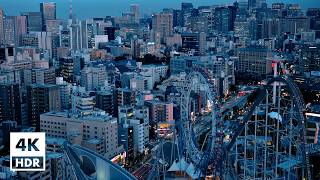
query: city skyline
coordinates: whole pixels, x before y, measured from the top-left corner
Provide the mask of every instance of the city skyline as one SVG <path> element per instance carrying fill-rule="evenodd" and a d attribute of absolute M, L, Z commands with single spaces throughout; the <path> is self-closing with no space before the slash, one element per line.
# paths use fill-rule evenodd
<path fill-rule="evenodd" d="M 214 5 L 231 5 L 236 1 L 230 0 L 219 0 L 215 1 L 205 0 L 160 0 L 149 1 L 139 0 L 119 0 L 115 1 L 107 0 L 73 0 L 73 13 L 80 19 L 109 16 L 121 16 L 121 13 L 130 11 L 130 7 L 123 4 L 139 4 L 141 13 L 141 16 L 161 11 L 164 8 L 180 8 L 182 2 L 188 2 L 193 3 L 195 7 L 201 6 Z M 22 12 L 32 11 L 34 12 L 39 11 L 39 4 L 42 2 L 55 2 L 57 5 L 57 18 L 62 19 L 67 19 L 69 15 L 69 6 L 70 0 L 32 0 L 26 4 L 21 2 L 21 0 L 0 0 L 0 7 L 4 10 L 7 15 L 18 15 Z M 303 10 L 310 8 L 316 7 L 319 5 L 318 0 L 310 0 L 306 1 L 300 0 L 268 0 L 266 1 L 269 6 L 273 3 L 277 2 L 290 3 L 295 3 L 300 5 Z"/>
<path fill-rule="evenodd" d="M 320 179 L 320 0 L 289 0 L 285 1 L 269 0 L 241 0 L 237 2 L 226 0 L 83 0 L 0 0 L 0 179 L 24 179 L 31 180 L 70 179 L 74 180 L 101 179 L 153 180 L 166 179 L 221 179 L 226 180 L 243 179 Z"/>

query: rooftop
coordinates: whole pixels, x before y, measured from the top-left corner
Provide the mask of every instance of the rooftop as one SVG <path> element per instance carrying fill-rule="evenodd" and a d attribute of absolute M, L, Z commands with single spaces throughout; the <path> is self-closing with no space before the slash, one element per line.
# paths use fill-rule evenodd
<path fill-rule="evenodd" d="M 116 119 L 104 111 L 103 110 L 95 109 L 91 114 L 87 115 L 83 115 L 71 113 L 66 111 L 60 112 L 55 112 L 53 111 L 42 114 L 47 116 L 62 117 L 77 120 L 85 120 L 100 121 L 104 122 Z"/>
<path fill-rule="evenodd" d="M 56 138 L 46 137 L 46 144 L 54 144 L 63 145 L 63 142 L 64 144 L 67 140 L 63 138 Z"/>

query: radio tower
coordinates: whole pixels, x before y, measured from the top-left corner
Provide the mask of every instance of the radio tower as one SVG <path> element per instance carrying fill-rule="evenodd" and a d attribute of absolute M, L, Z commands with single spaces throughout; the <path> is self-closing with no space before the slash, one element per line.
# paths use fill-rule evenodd
<path fill-rule="evenodd" d="M 72 0 L 70 0 L 69 3 L 69 19 L 72 19 L 73 18 L 72 9 Z"/>

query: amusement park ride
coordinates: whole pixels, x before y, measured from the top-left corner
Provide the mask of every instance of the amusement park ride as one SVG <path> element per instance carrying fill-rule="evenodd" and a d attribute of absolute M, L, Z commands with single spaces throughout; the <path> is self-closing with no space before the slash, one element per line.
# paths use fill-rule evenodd
<path fill-rule="evenodd" d="M 275 74 L 265 84 L 260 86 L 257 90 L 257 95 L 252 103 L 244 109 L 244 113 L 242 117 L 234 120 L 225 120 L 221 111 L 221 106 L 217 100 L 214 88 L 214 81 L 206 69 L 202 68 L 196 69 L 185 78 L 184 87 L 181 88 L 180 120 L 176 121 L 176 126 L 174 130 L 175 137 L 172 143 L 178 147 L 178 154 L 176 159 L 171 164 L 159 163 L 162 158 L 161 154 L 155 155 L 155 159 L 158 159 L 154 165 L 153 171 L 158 173 L 150 173 L 150 179 L 155 179 L 159 178 L 164 179 L 174 172 L 173 176 L 190 177 L 196 179 L 206 178 L 219 179 L 312 179 L 311 164 L 308 157 L 313 153 L 319 153 L 320 148 L 313 144 L 307 144 L 306 139 L 306 125 L 305 104 L 301 92 L 297 86 L 289 76 L 277 72 L 277 64 L 275 64 Z M 204 144 L 200 145 L 197 139 L 197 132 L 194 131 L 194 119 L 190 117 L 192 113 L 190 92 L 205 92 L 207 100 L 211 105 L 211 112 L 208 118 L 210 119 L 210 129 L 207 133 Z"/>

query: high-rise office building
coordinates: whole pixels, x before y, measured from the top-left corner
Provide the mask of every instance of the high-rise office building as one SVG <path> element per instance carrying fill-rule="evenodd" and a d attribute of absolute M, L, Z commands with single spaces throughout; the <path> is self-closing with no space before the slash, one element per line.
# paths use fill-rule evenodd
<path fill-rule="evenodd" d="M 104 65 L 98 65 L 100 66 L 90 67 L 86 67 L 82 70 L 81 71 L 81 86 L 86 88 L 87 91 L 98 90 L 100 89 L 100 87 L 104 86 L 107 79 L 107 75 L 106 68 Z"/>
<path fill-rule="evenodd" d="M 40 3 L 40 9 L 42 20 L 42 30 L 45 31 L 46 31 L 46 21 L 49 20 L 55 20 L 56 18 L 56 3 L 50 2 L 46 2 L 48 3 Z"/>
<path fill-rule="evenodd" d="M 4 40 L 3 28 L 3 24 L 4 12 L 2 8 L 0 8 L 0 44 L 3 44 Z"/>
<path fill-rule="evenodd" d="M 4 63 L 6 60 L 6 47 L 2 46 L 0 48 L 0 64 Z"/>
<path fill-rule="evenodd" d="M 15 44 L 16 38 L 16 29 L 15 24 L 16 26 L 16 20 L 15 16 L 6 16 L 3 20 L 3 28 L 4 40 L 4 44 L 8 45 L 12 45 Z"/>
<path fill-rule="evenodd" d="M 24 70 L 24 81 L 25 85 L 38 84 L 54 84 L 56 83 L 55 74 L 55 69 L 53 68 L 47 69 L 49 68 L 37 68 L 35 69 L 28 69 Z"/>
<path fill-rule="evenodd" d="M 154 14 L 152 18 L 152 28 L 154 32 L 154 36 L 158 33 L 159 33 L 160 39 L 161 42 L 165 42 L 166 38 L 167 37 L 172 36 L 173 32 L 173 18 L 172 14 L 166 13 L 162 13 L 158 14 Z M 155 37 L 154 38 L 155 39 L 156 39 Z"/>
<path fill-rule="evenodd" d="M 13 44 L 17 46 L 19 46 L 21 43 L 21 36 L 27 33 L 27 21 L 26 16 L 6 16 L 3 21 L 3 26 L 4 40 L 4 44 L 8 45 L 12 45 Z"/>
<path fill-rule="evenodd" d="M 91 19 L 87 20 L 83 20 L 79 22 L 80 33 L 81 41 L 81 47 L 86 49 L 87 48 L 92 48 L 95 44 L 94 37 L 96 33 L 94 32 L 98 29 L 96 29 L 96 24 L 92 21 L 94 20 Z M 108 33 L 110 33 L 109 31 L 111 27 L 104 27 L 104 32 L 101 34 L 106 35 L 108 35 L 108 37 L 110 40 L 114 40 L 114 35 Z"/>
<path fill-rule="evenodd" d="M 21 110 L 20 93 L 19 84 L 10 83 L 6 83 L 4 84 L 0 84 L 0 122 L 7 121 L 15 121 L 18 125 L 22 125 L 21 118 Z"/>
<path fill-rule="evenodd" d="M 320 8 L 308 8 L 307 12 L 306 13 L 307 17 L 311 18 L 310 19 L 310 29 L 315 31 L 316 33 L 316 38 L 320 38 Z"/>
<path fill-rule="evenodd" d="M 135 59 L 140 58 L 140 44 L 139 39 L 135 38 L 131 40 L 131 50 L 132 58 Z"/>
<path fill-rule="evenodd" d="M 272 38 L 276 36 L 280 33 L 280 23 L 279 19 L 264 19 L 262 22 L 262 31 L 261 29 L 262 34 L 262 38 Z"/>
<path fill-rule="evenodd" d="M 82 48 L 81 37 L 81 21 L 76 20 L 75 17 L 73 19 L 69 19 L 68 21 L 68 25 L 70 40 L 70 48 L 74 50 L 77 50 Z"/>
<path fill-rule="evenodd" d="M 119 106 L 118 113 L 119 117 L 118 115 L 119 132 L 118 136 L 119 145 L 123 145 L 124 149 L 128 155 L 128 157 L 126 157 L 129 161 L 132 160 L 134 153 L 134 141 L 133 128 L 130 124 L 130 120 L 133 116 L 133 107 L 129 105 L 129 106 L 123 105 L 125 106 Z"/>
<path fill-rule="evenodd" d="M 252 40 L 257 40 L 262 38 L 262 25 L 261 20 L 260 22 L 257 18 L 253 17 L 250 17 L 248 20 L 249 37 Z"/>
<path fill-rule="evenodd" d="M 126 88 L 118 88 L 118 90 L 117 88 L 115 92 L 116 94 L 116 102 L 118 106 L 129 105 L 133 105 L 135 102 L 136 92 Z"/>
<path fill-rule="evenodd" d="M 60 76 L 63 77 L 63 78 L 66 82 L 73 83 L 74 79 L 74 58 L 70 57 L 61 57 L 59 60 Z"/>
<path fill-rule="evenodd" d="M 130 7 L 131 12 L 133 16 L 134 21 L 135 23 L 139 23 L 140 16 L 139 9 L 139 5 L 137 4 L 132 4 Z"/>
<path fill-rule="evenodd" d="M 14 61 L 15 53 L 15 48 L 12 46 L 2 46 L 4 47 L 0 47 L 0 61 L 1 63 L 5 62 L 9 63 Z"/>
<path fill-rule="evenodd" d="M 181 3 L 181 18 L 182 26 L 187 26 L 189 22 L 188 21 L 191 16 L 192 16 L 192 12 L 194 8 L 193 9 L 193 4 L 191 3 Z"/>
<path fill-rule="evenodd" d="M 115 99 L 113 90 L 109 89 L 102 89 L 102 90 L 97 92 L 96 99 L 96 107 L 107 112 L 109 114 L 113 115 L 116 113 L 114 112 L 116 108 L 115 107 Z"/>
<path fill-rule="evenodd" d="M 318 45 L 303 45 L 301 49 L 299 63 L 301 72 L 304 73 L 310 73 L 313 71 L 319 71 L 320 67 L 320 46 Z"/>
<path fill-rule="evenodd" d="M 56 84 L 59 85 L 60 89 L 60 93 L 61 107 L 62 110 L 69 110 L 71 107 L 71 96 L 72 86 L 71 84 L 64 81 L 62 77 L 57 77 L 56 80 Z"/>
<path fill-rule="evenodd" d="M 116 113 L 115 116 L 118 117 L 118 107 L 120 106 L 129 105 L 133 105 L 135 102 L 136 92 L 126 88 L 117 88 L 115 91 L 115 95 L 116 101 L 115 99 L 116 106 L 115 106 L 116 108 L 114 112 Z"/>
<path fill-rule="evenodd" d="M 35 84 L 27 86 L 27 94 L 28 116 L 28 121 L 30 126 L 35 127 L 39 132 L 40 128 L 40 115 L 43 113 L 53 111 L 59 112 L 61 110 L 60 97 L 60 89 L 58 85 L 44 84 Z"/>
<path fill-rule="evenodd" d="M 52 34 L 56 35 L 58 34 L 60 29 L 59 30 L 60 23 L 61 25 L 61 20 L 57 20 L 55 19 L 53 20 L 46 20 L 46 32 L 48 32 Z"/>
<path fill-rule="evenodd" d="M 261 8 L 266 7 L 266 0 L 248 0 L 248 6 L 249 10 L 255 9 L 256 8 Z"/>
<path fill-rule="evenodd" d="M 281 18 L 280 21 L 280 29 L 281 33 L 299 33 L 305 31 L 309 31 L 310 29 L 310 19 L 307 17 L 287 17 L 285 18 Z"/>
<path fill-rule="evenodd" d="M 242 47 L 245 46 L 245 42 L 248 37 L 249 39 L 249 31 L 248 26 L 249 28 L 248 22 L 246 17 L 237 17 L 234 24 L 234 30 L 235 36 L 239 38 L 239 43 Z"/>
<path fill-rule="evenodd" d="M 188 17 L 192 16 L 191 15 L 191 13 L 193 9 L 193 4 L 191 3 L 181 3 L 181 7 L 182 19 L 182 24 L 184 27 L 187 23 Z"/>
<path fill-rule="evenodd" d="M 173 10 L 173 27 L 180 26 L 182 26 L 183 25 L 182 12 L 181 10 Z"/>
<path fill-rule="evenodd" d="M 116 28 L 114 27 L 105 27 L 104 30 L 105 28 L 105 33 L 103 34 L 108 35 L 108 39 L 109 41 L 114 40 L 115 40 L 115 34 Z"/>
<path fill-rule="evenodd" d="M 81 76 L 81 69 L 82 71 L 85 66 L 85 56 L 84 58 L 83 54 L 79 53 L 81 54 L 75 54 L 72 56 L 74 59 L 74 75 L 77 76 Z"/>
<path fill-rule="evenodd" d="M 285 12 L 285 16 L 290 17 L 298 17 L 303 15 L 302 11 L 301 13 L 301 8 L 299 4 L 286 4 L 285 10 L 284 14 Z"/>
<path fill-rule="evenodd" d="M 123 145 L 126 152 L 129 153 L 130 151 L 129 157 L 144 152 L 145 148 L 149 141 L 149 112 L 147 107 L 145 106 L 135 106 L 137 107 L 129 106 L 120 106 L 119 109 L 119 115 L 118 119 L 119 127 L 119 144 Z"/>
<path fill-rule="evenodd" d="M 34 47 L 38 48 L 39 46 L 39 41 L 38 36 L 34 33 L 29 33 L 31 34 L 26 34 L 21 37 L 21 45 L 24 46 Z"/>
<path fill-rule="evenodd" d="M 42 20 L 41 13 L 39 12 L 25 12 L 20 14 L 23 16 L 26 16 L 27 20 L 27 30 L 28 32 L 37 31 L 42 31 Z"/>
<path fill-rule="evenodd" d="M 238 73 L 244 73 L 249 74 L 256 75 L 257 78 L 263 78 L 268 74 L 272 72 L 272 67 L 271 65 L 272 61 L 270 60 L 271 56 L 271 51 L 268 49 L 264 47 L 256 46 L 250 46 L 250 47 L 239 49 L 239 50 L 238 54 L 239 58 L 235 63 L 235 68 Z"/>
<path fill-rule="evenodd" d="M 187 11 L 191 11 L 193 8 L 193 4 L 191 3 L 181 3 L 181 10 L 185 12 Z"/>
<path fill-rule="evenodd" d="M 182 41 L 182 45 L 181 47 L 183 52 L 195 51 L 194 52 L 194 53 L 199 55 L 203 55 L 205 54 L 206 46 L 206 33 L 202 32 L 200 33 L 182 33 L 181 35 Z"/>
<path fill-rule="evenodd" d="M 80 27 L 81 43 L 81 47 L 87 49 L 88 47 L 88 32 L 87 27 L 88 23 L 87 25 L 87 20 L 83 20 L 79 22 Z"/>
<path fill-rule="evenodd" d="M 11 120 L 7 120 L 5 121 L 1 121 L 2 129 L 1 127 L 2 133 L 2 144 L 3 148 L 2 149 L 2 153 L 9 153 L 10 147 L 10 134 L 11 132 L 15 132 L 19 130 L 18 124 L 17 121 Z"/>
<path fill-rule="evenodd" d="M 280 11 L 284 9 L 285 8 L 285 4 L 283 3 L 272 3 L 272 7 L 271 5 L 272 10 L 275 10 Z"/>
<path fill-rule="evenodd" d="M 234 28 L 234 23 L 236 16 L 236 7 L 232 6 L 227 6 L 229 7 L 219 7 L 215 8 L 215 29 L 220 32 L 225 33 L 226 33 L 233 30 Z"/>
<path fill-rule="evenodd" d="M 16 16 L 16 45 L 19 46 L 21 45 L 21 36 L 27 33 L 27 20 L 26 16 Z"/>
<path fill-rule="evenodd" d="M 59 37 L 60 47 L 64 47 L 69 48 L 71 47 L 71 41 L 70 30 L 68 28 L 64 27 L 61 29 L 60 30 Z"/>
<path fill-rule="evenodd" d="M 204 33 L 208 32 L 208 17 L 196 16 L 194 16 L 189 18 L 190 22 L 187 27 L 193 32 L 206 32 Z"/>
<path fill-rule="evenodd" d="M 54 36 L 49 32 L 31 32 L 27 34 L 23 34 L 21 38 L 21 45 L 24 46 L 28 46 L 37 47 L 40 49 L 47 50 L 49 54 L 50 57 L 52 57 L 53 45 L 53 38 Z"/>

